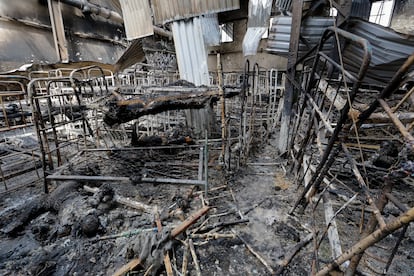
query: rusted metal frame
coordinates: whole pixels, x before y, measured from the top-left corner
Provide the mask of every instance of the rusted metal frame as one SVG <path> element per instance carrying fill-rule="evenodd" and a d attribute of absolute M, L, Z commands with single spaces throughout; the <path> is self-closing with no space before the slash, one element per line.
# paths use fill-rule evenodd
<path fill-rule="evenodd" d="M 384 228 L 386 224 L 384 219 L 381 215 L 381 212 L 375 204 L 375 203 L 372 197 L 369 193 L 369 189 L 367 185 L 364 180 L 364 179 L 359 170 L 354 159 L 353 158 L 347 147 L 344 143 L 341 143 L 342 148 L 351 166 L 351 168 L 360 186 L 360 187 L 364 193 L 370 206 L 373 210 L 373 213 L 379 224 L 380 228 Z"/>
<path fill-rule="evenodd" d="M 250 113 L 249 132 L 250 134 L 247 141 L 245 153 L 247 159 L 248 155 L 249 156 L 251 145 L 255 136 L 254 129 L 256 117 L 256 98 L 258 90 L 258 86 L 260 69 L 258 63 L 255 63 L 253 67 L 252 78 L 252 85 L 251 102 Z"/>
<path fill-rule="evenodd" d="M 217 55 L 217 70 L 218 84 L 220 100 L 221 108 L 221 129 L 222 143 L 222 147 L 221 154 L 224 166 L 229 170 L 229 164 L 226 163 L 228 153 L 226 150 L 228 141 L 227 140 L 227 136 L 226 115 L 226 103 L 224 95 L 223 82 L 223 73 L 222 71 L 221 56 L 219 52 Z"/>
<path fill-rule="evenodd" d="M 15 80 L 0 80 L 0 83 L 6 85 L 10 85 L 14 84 L 20 86 L 21 90 L 19 91 L 1 91 L 0 94 L 0 99 L 2 106 L 4 116 L 6 124 L 7 124 L 7 128 L 10 129 L 10 126 L 8 117 L 4 105 L 3 97 L 11 96 L 12 97 L 18 97 L 18 100 L 20 108 L 21 114 L 21 118 L 24 126 L 25 124 L 26 126 L 26 121 L 25 114 L 24 114 L 21 102 L 21 96 L 25 97 L 27 93 L 24 84 L 19 81 Z"/>
<path fill-rule="evenodd" d="M 11 127 L 10 126 L 7 114 L 7 111 L 6 111 L 3 99 L 3 97 L 0 97 L 0 98 L 2 109 L 3 112 L 6 125 L 7 128 Z"/>
<path fill-rule="evenodd" d="M 297 166 L 297 170 L 296 175 L 299 175 L 302 163 L 306 148 L 309 142 L 312 135 L 312 129 L 313 129 L 312 125 L 316 115 L 315 110 L 312 109 L 312 113 L 309 116 L 309 120 L 307 124 L 307 130 L 304 138 L 300 147 L 300 150 L 295 157 L 294 163 L 295 162 Z M 296 130 L 294 130 L 294 136 L 291 143 L 292 143 L 289 148 L 292 150 L 295 144 L 294 143 L 300 126 L 302 121 L 301 119 L 303 115 L 304 110 L 306 109 L 307 103 L 307 95 L 312 96 L 308 93 L 293 79 L 293 84 L 298 88 L 303 96 L 304 94 L 302 107 L 300 112 L 302 113 L 298 119 L 297 122 Z M 312 93 L 311 90 L 307 84 L 307 90 L 314 96 L 318 97 L 319 93 L 318 95 L 315 88 Z M 324 99 L 324 94 L 322 100 L 320 101 L 322 106 Z M 323 67 L 323 71 L 326 66 L 326 61 Z M 294 169 L 294 166 L 291 167 L 291 173 Z M 303 178 L 299 184 L 303 182 Z"/>
<path fill-rule="evenodd" d="M 127 151 L 144 150 L 148 150 L 167 149 L 187 149 L 198 148 L 201 146 L 199 145 L 176 145 L 172 146 L 162 146 L 142 147 L 138 147 L 118 148 L 109 148 L 111 149 L 105 148 L 91 148 L 83 149 L 83 151 L 88 152 L 95 152 L 106 151 L 110 152 L 123 151 Z"/>
<path fill-rule="evenodd" d="M 100 71 L 101 75 L 102 76 L 96 76 L 96 79 L 102 78 L 102 82 L 103 82 L 105 87 L 106 93 L 109 93 L 108 87 L 106 82 L 105 79 L 105 74 L 103 70 L 100 66 L 94 65 L 90 65 L 92 66 L 88 66 L 76 69 L 71 72 L 69 76 L 71 84 L 75 92 L 75 96 L 80 104 L 81 101 L 80 96 L 82 93 L 81 83 L 88 83 L 91 87 L 91 91 L 93 94 L 93 87 L 90 83 L 91 80 L 92 82 L 92 78 L 88 78 L 91 71 L 92 70 L 96 70 Z M 95 137 L 92 129 L 88 121 L 85 117 L 86 117 L 83 111 L 82 112 L 82 124 L 85 136 L 88 130 L 91 137 Z M 77 74 L 81 74 L 82 76 L 82 71 L 85 76 L 86 80 L 80 80 L 74 76 Z M 86 147 L 86 136 L 85 138 L 85 149 Z M 84 74 L 89 74 L 87 75 Z"/>
<path fill-rule="evenodd" d="M 0 79 L 2 79 L 3 78 L 8 80 L 9 79 L 14 79 L 23 80 L 28 82 L 31 80 L 28 77 L 20 75 L 0 75 Z"/>
<path fill-rule="evenodd" d="M 378 99 L 378 101 L 382 107 L 388 115 L 394 124 L 411 147 L 413 150 L 414 148 L 414 137 L 409 133 L 405 127 L 398 118 L 392 111 L 388 104 L 382 99 Z"/>
<path fill-rule="evenodd" d="M 312 110 L 312 111 L 309 116 L 309 120 L 306 125 L 307 125 L 307 130 L 305 136 L 302 141 L 302 143 L 300 147 L 300 150 L 295 157 L 298 167 L 297 165 L 297 170 L 296 174 L 300 173 L 301 166 L 305 152 L 306 148 L 308 145 L 313 135 L 315 135 L 313 124 L 316 114 L 316 110 L 313 109 L 311 103 L 310 106 Z M 309 94 L 303 91 L 302 90 L 302 94 L 305 95 L 304 100 L 304 104 L 305 106 L 308 102 L 306 100 L 306 95 L 308 95 Z M 303 182 L 301 182 L 297 184 L 299 185 Z M 323 99 L 321 102 L 323 103 Z"/>
<path fill-rule="evenodd" d="M 316 67 L 320 53 L 323 48 L 323 44 L 328 38 L 336 33 L 346 39 L 361 46 L 364 52 L 364 57 L 359 71 L 349 96 L 351 103 L 347 101 L 347 103 L 341 111 L 340 117 L 333 133 L 325 149 L 325 151 L 317 168 L 315 173 L 313 175 L 309 185 L 305 187 L 300 196 L 295 203 L 289 214 L 293 213 L 298 205 L 303 203 L 305 209 L 308 202 L 304 202 L 304 197 L 311 188 L 317 190 L 329 168 L 334 163 L 335 154 L 330 154 L 342 128 L 347 119 L 349 110 L 367 70 L 371 59 L 372 50 L 368 41 L 346 31 L 332 27 L 328 27 L 323 34 L 314 63 L 314 68 L 312 68 L 312 72 L 309 83 L 312 84 L 312 79 L 316 71 Z M 340 66 L 339 64 L 333 62 L 333 65 Z M 339 151 L 339 145 L 336 151 Z M 309 86 L 307 90 L 311 89 Z"/>
<path fill-rule="evenodd" d="M 50 92 L 52 83 L 71 83 L 69 78 L 52 77 L 50 78 L 35 79 L 28 84 L 29 92 L 35 119 L 35 124 L 41 152 L 45 182 L 45 192 L 48 192 L 47 186 L 48 184 L 46 179 L 47 173 L 47 163 L 50 170 L 54 169 L 52 153 L 55 150 L 58 160 L 58 166 L 62 165 L 62 160 L 60 154 L 60 149 L 70 144 L 70 143 L 60 146 L 58 140 L 56 128 L 59 126 L 72 122 L 78 121 L 79 119 L 72 120 L 61 123 L 55 123 L 54 116 L 51 111 L 51 107 L 53 107 L 53 103 L 51 101 L 51 97 L 58 97 L 60 103 L 62 103 L 61 98 L 67 95 L 74 95 L 73 93 L 66 93 L 55 95 Z M 42 114 L 39 99 L 45 99 L 49 110 L 49 120 L 51 124 L 51 127 L 46 127 Z M 34 89 L 34 84 L 39 81 L 47 81 L 46 95 L 42 93 L 39 97 L 36 94 L 36 89 Z M 52 150 L 50 149 L 46 131 L 49 129 L 52 129 L 55 144 L 55 148 Z M 77 97 L 78 104 L 81 105 L 80 97 Z M 46 155 L 48 155 L 48 163 L 46 160 Z M 75 95 L 76 95 L 76 90 L 74 90 Z"/>
<path fill-rule="evenodd" d="M 50 88 L 51 82 L 48 82 L 47 87 L 46 93 L 51 96 L 46 98 L 47 104 L 49 111 L 49 119 L 52 129 L 52 131 L 54 139 L 55 146 L 57 159 L 58 163 L 58 167 L 62 165 L 62 161 L 60 152 L 59 147 L 59 142 L 56 127 L 57 129 L 56 123 L 55 125 L 55 120 L 54 116 L 51 111 L 53 107 L 52 100 L 51 102 L 51 97 L 53 97 L 54 96 L 50 94 Z M 44 129 L 42 130 L 46 132 L 46 129 Z M 58 95 L 57 98 L 58 96 L 60 100 L 60 98 Z"/>
<path fill-rule="evenodd" d="M 74 175 L 50 175 L 46 177 L 48 180 L 63 181 L 67 180 L 86 181 L 93 181 L 102 182 L 106 181 L 113 182 L 111 181 L 125 182 L 129 182 L 132 180 L 128 177 L 103 176 L 96 176 Z M 205 181 L 201 180 L 173 179 L 171 178 L 153 178 L 145 177 L 140 179 L 143 182 L 161 184 L 171 184 L 188 185 L 192 185 L 205 186 Z"/>
<path fill-rule="evenodd" d="M 312 132 L 313 128 L 311 122 L 315 116 L 315 112 L 313 109 L 312 111 L 309 115 L 310 120 L 309 121 L 307 125 L 308 125 L 305 135 L 305 136 L 302 141 L 300 146 L 300 150 L 297 154 L 295 157 L 295 155 L 293 156 L 295 160 L 292 161 L 296 162 L 297 167 L 296 170 L 296 175 L 299 175 L 301 167 L 301 163 L 302 163 L 306 147 L 307 147 L 312 136 Z M 294 166 L 292 166 L 292 171 L 294 170 Z M 302 182 L 303 181 L 299 182 L 302 183 Z"/>
<path fill-rule="evenodd" d="M 306 96 L 311 104 L 317 115 L 324 125 L 327 131 L 331 134 L 335 131 L 334 130 L 329 122 L 329 119 L 325 117 L 325 116 L 321 110 L 320 108 L 309 94 L 304 95 Z"/>
<path fill-rule="evenodd" d="M 292 134 L 292 138 L 289 147 L 288 146 L 289 151 L 291 151 L 295 148 L 294 147 L 298 132 L 299 132 L 299 127 L 301 126 L 302 120 L 303 117 L 305 113 L 306 107 L 307 106 L 305 100 L 303 100 L 302 104 L 300 104 L 299 112 L 298 112 L 296 120 L 294 124 Z M 302 89 L 300 85 L 296 80 L 292 79 L 290 80 L 292 83 L 296 88 L 301 89 L 302 92 L 302 94 L 304 90 Z M 294 168 L 294 166 L 292 166 L 291 171 L 292 172 Z M 288 79 L 290 77 L 286 75 Z"/>
<path fill-rule="evenodd" d="M 359 115 L 358 120 L 358 126 L 362 125 L 363 122 L 369 118 L 369 117 L 376 109 L 380 104 L 378 99 L 383 99 L 387 98 L 398 88 L 399 88 L 403 79 L 410 68 L 414 63 L 414 53 L 412 53 L 407 59 L 404 63 L 399 69 L 388 84 L 387 85 L 381 92 L 377 99 L 364 111 Z"/>
<path fill-rule="evenodd" d="M 86 142 L 87 128 L 89 132 L 89 134 L 93 139 L 94 137 L 94 135 L 93 130 L 90 125 L 88 120 L 86 119 L 85 112 L 83 109 L 82 112 L 81 110 L 82 115 L 80 119 L 82 120 L 82 124 L 84 135 L 84 144 L 85 148 L 87 147 Z M 75 87 L 74 90 L 75 93 L 74 93 L 79 105 L 81 105 L 82 100 L 80 96 L 81 94 L 81 88 L 82 87 L 78 86 L 78 92 Z"/>
<path fill-rule="evenodd" d="M 297 162 L 297 158 L 294 153 L 295 153 L 294 148 L 296 140 L 296 138 L 298 138 L 299 129 L 302 123 L 302 119 L 305 114 L 305 109 L 306 111 L 307 104 L 304 98 L 300 98 L 299 101 L 298 105 L 298 109 L 295 122 L 294 122 L 292 134 L 292 138 L 288 147 L 288 151 L 292 153 L 293 158 L 293 162 Z M 299 82 L 294 79 L 290 79 L 291 82 L 302 94 L 305 93 L 304 90 Z M 290 173 L 292 173 L 295 168 L 294 164 L 292 167 L 291 165 Z M 286 75 L 286 78 L 292 78 L 288 75 Z M 309 129 L 305 132 L 307 133 L 311 130 Z M 310 121 L 314 119 L 309 118 L 309 122 Z M 310 116 L 313 118 L 314 114 Z M 308 135 L 305 136 L 308 137 Z M 302 83 L 303 79 L 301 82 Z M 298 170 L 300 169 L 299 167 Z"/>
<path fill-rule="evenodd" d="M 319 70 L 323 72 L 325 70 L 327 62 L 329 61 L 334 65 L 334 61 L 330 58 L 326 56 L 322 51 L 323 47 L 320 46 L 327 41 L 331 37 L 325 37 L 327 38 L 322 37 L 320 43 L 314 47 L 317 47 L 311 51 L 317 50 L 317 54 L 315 55 L 313 64 L 310 76 L 307 80 L 305 89 L 302 88 L 300 84 L 299 84 L 293 79 L 288 74 L 287 76 L 295 87 L 303 94 L 303 93 L 315 96 L 317 92 L 317 89 L 313 89 L 313 92 L 311 92 L 313 87 L 318 87 L 322 77 L 319 76 L 317 82 L 319 83 L 316 85 L 311 85 L 315 80 L 317 64 L 321 61 L 324 61 L 323 66 L 321 70 Z M 292 134 L 293 138 L 289 147 L 289 150 L 292 150 L 294 145 L 294 141 L 300 125 L 298 122 L 294 128 L 294 130 Z M 302 105 L 302 108 L 299 114 L 300 117 L 303 116 L 303 112 L 306 106 L 307 105 Z M 317 59 L 319 53 L 319 55 L 325 58 L 323 59 Z M 338 64 L 337 69 L 339 70 L 341 69 Z M 332 77 L 333 72 L 332 70 L 331 75 Z M 313 119 L 311 118 L 310 123 Z M 339 86 L 338 89 L 339 91 Z"/>
<path fill-rule="evenodd" d="M 107 77 L 111 77 L 113 81 L 114 86 L 115 85 L 114 80 L 115 82 L 114 77 L 112 71 L 111 71 L 107 69 L 105 70 L 98 66 L 97 67 L 99 68 L 91 68 L 87 70 L 88 79 L 93 80 L 93 76 L 94 77 L 91 73 L 94 71 L 97 71 L 104 74 L 103 76 L 99 76 L 95 76 L 97 80 L 96 80 L 99 85 L 99 87 L 101 94 L 100 96 L 103 96 L 103 91 L 102 87 L 104 83 L 105 85 L 105 89 L 106 89 L 105 93 L 108 93 L 108 84 L 106 78 L 105 72 L 109 73 L 111 74 Z M 100 78 L 102 77 L 102 82 L 99 82 L 99 78 Z"/>
<path fill-rule="evenodd" d="M 319 52 L 318 54 L 324 59 L 328 61 L 329 61 L 329 63 L 335 67 L 339 70 L 340 70 L 342 75 L 344 75 L 348 78 L 353 82 L 357 82 L 358 80 L 359 79 L 349 72 L 345 70 L 343 71 L 341 70 L 342 68 L 340 64 L 339 64 L 333 59 L 323 52 Z M 369 48 L 370 53 L 371 51 L 371 49 Z M 370 47 L 371 46 L 367 46 L 367 48 Z M 328 30 L 330 28 L 329 26 Z M 368 40 L 367 43 L 369 43 Z M 359 38 L 362 39 L 364 38 Z M 369 66 L 369 61 L 368 64 Z M 338 30 L 340 30 L 339 28 Z M 342 29 L 341 31 L 343 31 Z M 345 81 L 344 79 L 343 81 Z"/>
<path fill-rule="evenodd" d="M 237 168 L 241 168 L 240 167 L 242 163 L 243 153 L 245 141 L 244 132 L 245 127 L 244 123 L 244 119 L 246 115 L 245 112 L 246 112 L 245 108 L 246 98 L 246 92 L 249 88 L 250 62 L 248 59 L 246 59 L 244 68 L 243 81 L 243 86 L 240 95 L 241 100 L 240 103 L 240 117 L 239 138 L 239 142 L 238 161 Z"/>
<path fill-rule="evenodd" d="M 93 132 L 88 121 L 86 120 L 85 115 L 82 109 L 82 116 L 79 118 L 73 119 L 75 118 L 69 118 L 69 121 L 62 122 L 56 124 L 52 115 L 50 121 L 52 125 L 53 133 L 55 139 L 56 149 L 58 160 L 58 166 L 62 166 L 62 162 L 58 143 L 58 139 L 56 129 L 56 127 L 68 124 L 69 123 L 73 123 L 77 121 L 82 121 L 83 127 L 84 135 L 86 135 L 86 125 L 90 133 L 91 137 L 93 137 Z M 58 97 L 60 104 L 62 104 L 62 99 L 66 93 L 62 94 L 54 95 L 47 93 L 51 96 L 46 98 L 48 103 L 49 109 L 54 106 L 51 101 L 51 97 Z M 76 99 L 79 106 L 82 106 L 82 100 L 79 96 L 79 92 L 74 87 L 74 93 L 68 93 L 72 96 L 74 95 Z M 65 111 L 66 106 L 67 105 L 63 104 L 63 111 L 62 109 L 62 105 L 58 107 L 62 110 L 60 110 L 60 114 Z M 50 91 L 50 87 L 53 82 L 48 82 L 47 87 L 47 91 Z M 69 102 L 69 107 L 72 113 L 73 111 L 73 105 Z M 70 81 L 62 81 L 58 83 L 63 83 L 67 82 L 69 85 L 73 83 Z M 84 137 L 85 141 L 86 144 L 86 137 Z M 49 116 L 51 113 L 49 110 Z"/>
<path fill-rule="evenodd" d="M 29 167 L 22 169 L 18 171 L 13 172 L 6 175 L 4 175 L 4 173 L 2 169 L 0 167 L 0 173 L 2 180 L 4 183 L 6 187 L 6 191 L 7 189 L 6 183 L 5 181 L 7 180 L 23 174 L 37 169 L 42 166 L 41 161 L 40 163 L 38 162 Z M 27 163 L 27 160 L 25 160 L 20 162 L 23 164 Z M 18 164 L 17 162 L 16 164 Z"/>
<path fill-rule="evenodd" d="M 49 78 L 39 78 L 33 79 L 29 82 L 28 86 L 28 93 L 32 108 L 34 123 L 36 131 L 38 138 L 39 147 L 40 147 L 43 172 L 44 176 L 44 189 L 45 193 L 48 193 L 48 183 L 46 179 L 47 173 L 47 164 L 50 170 L 53 170 L 53 162 L 52 158 L 47 141 L 47 137 L 43 137 L 41 129 L 46 127 L 43 121 L 42 116 L 41 110 L 39 102 L 37 98 L 36 88 L 34 86 L 37 82 L 42 81 L 57 81 L 55 82 L 64 81 L 68 81 L 70 78 L 63 78 L 59 77 Z M 46 155 L 48 155 L 49 162 L 47 163 L 46 159 Z"/>
<path fill-rule="evenodd" d="M 97 70 L 101 72 L 101 76 L 97 76 L 96 77 L 97 80 L 100 77 L 104 80 L 103 81 L 105 87 L 106 93 L 109 93 L 108 86 L 105 80 L 105 75 L 104 71 L 100 66 L 96 65 L 90 65 L 92 66 L 88 66 L 76 69 L 71 72 L 69 76 L 71 83 L 76 86 L 76 80 L 78 81 L 82 81 L 75 77 L 75 74 L 78 74 L 82 72 L 86 72 L 89 74 L 91 70 Z M 90 76 L 88 76 L 87 80 L 91 80 L 93 79 L 88 77 Z"/>
<path fill-rule="evenodd" d="M 205 132 L 205 136 L 204 153 L 204 163 L 205 181 L 204 179 L 205 192 L 206 200 L 208 196 L 208 188 L 209 184 L 208 179 L 208 164 L 209 158 L 208 141 L 208 132 L 206 128 Z"/>

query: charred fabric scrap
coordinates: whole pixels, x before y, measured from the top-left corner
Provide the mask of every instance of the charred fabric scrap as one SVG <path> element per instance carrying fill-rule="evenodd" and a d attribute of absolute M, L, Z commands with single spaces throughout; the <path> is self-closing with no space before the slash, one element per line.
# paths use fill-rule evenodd
<path fill-rule="evenodd" d="M 147 91 L 158 92 L 156 96 L 143 96 L 143 97 L 126 100 L 122 98 L 119 94 L 113 96 L 112 101 L 108 104 L 109 108 L 104 117 L 104 122 L 111 126 L 128 122 L 146 115 L 154 115 L 169 110 L 200 109 L 209 105 L 211 106 L 220 99 L 219 88 L 201 87 L 196 87 L 190 83 L 186 87 L 182 86 L 170 86 L 162 88 L 148 88 Z M 229 98 L 238 95 L 240 90 L 228 87 L 224 87 L 225 98 Z"/>

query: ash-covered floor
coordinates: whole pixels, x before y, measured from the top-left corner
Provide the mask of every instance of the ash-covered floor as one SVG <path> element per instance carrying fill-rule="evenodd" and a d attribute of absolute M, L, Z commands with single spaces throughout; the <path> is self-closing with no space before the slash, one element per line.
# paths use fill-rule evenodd
<path fill-rule="evenodd" d="M 275 148 L 276 139 L 270 139 L 268 143 L 262 145 L 255 150 L 245 166 L 236 174 L 228 173 L 221 169 L 215 156 L 211 156 L 209 169 L 210 189 L 207 199 L 202 189 L 189 186 L 182 186 L 108 182 L 104 183 L 67 181 L 57 183 L 49 195 L 43 194 L 41 182 L 18 189 L 3 196 L 1 202 L 0 275 L 111 275 L 134 258 L 142 258 L 142 263 L 131 275 L 167 275 L 164 264 L 164 253 L 169 255 L 174 275 L 285 275 L 307 275 L 311 273 L 314 256 L 314 245 L 309 239 L 317 228 L 313 221 L 325 221 L 311 217 L 316 214 L 308 209 L 304 214 L 293 216 L 286 215 L 297 197 L 297 187 L 286 176 L 285 160 L 277 156 Z M 414 241 L 413 229 L 411 225 L 387 275 L 414 275 L 413 247 Z M 359 237 L 358 228 L 353 223 L 359 219 L 361 206 L 355 204 L 337 216 L 338 229 L 341 234 L 344 249 L 348 247 Z M 211 207 L 205 215 L 174 239 L 168 235 L 183 221 L 207 204 Z M 368 250 L 385 258 L 393 244 L 386 239 Z M 320 246 L 318 259 L 321 266 L 330 260 L 329 245 L 325 239 Z M 367 260 L 361 263 L 360 273 L 364 275 L 376 275 L 374 264 Z M 138 209 L 129 207 L 115 200 L 118 196 L 143 204 L 144 208 Z M 102 164 L 87 163 L 82 173 L 95 173 Z M 157 234 L 157 213 L 162 224 L 162 230 Z M 385 216 L 394 216 L 393 208 L 387 208 Z M 296 246 L 298 253 L 291 258 Z M 195 251 L 189 249 L 192 242 Z M 196 255 L 198 267 L 192 255 Z M 82 168 L 72 168 L 72 172 Z M 412 198 L 412 193 L 404 196 Z"/>

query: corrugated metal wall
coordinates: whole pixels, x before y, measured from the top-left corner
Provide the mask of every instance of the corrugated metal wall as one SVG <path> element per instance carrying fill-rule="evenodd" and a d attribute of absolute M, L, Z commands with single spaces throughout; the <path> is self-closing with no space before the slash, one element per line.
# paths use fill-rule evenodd
<path fill-rule="evenodd" d="M 278 55 L 287 56 L 289 51 L 290 37 L 291 30 L 292 18 L 288 16 L 280 16 L 273 19 L 272 25 L 270 29 L 268 40 L 268 46 L 267 50 L 271 53 L 278 54 Z M 301 37 L 305 39 L 311 47 L 319 43 L 322 34 L 328 26 L 333 26 L 334 19 L 327 17 L 309 17 L 302 23 L 301 32 Z M 307 52 L 310 49 L 300 40 L 298 56 L 300 56 Z M 327 43 L 328 47 L 333 44 L 328 44 Z"/>
<path fill-rule="evenodd" d="M 194 18 L 188 21 L 177 21 L 173 22 L 172 27 L 178 65 L 180 74 L 180 78 L 192 82 L 196 85 L 209 85 L 209 76 L 207 60 L 207 50 L 205 46 L 200 18 Z"/>
<path fill-rule="evenodd" d="M 380 25 L 356 19 L 352 19 L 348 24 L 347 30 L 352 33 L 369 41 L 372 49 L 372 55 L 369 67 L 364 79 L 364 82 L 371 84 L 386 85 L 406 60 L 408 56 L 414 52 L 414 38 L 397 33 L 390 28 L 387 28 Z M 359 69 L 357 61 L 361 60 L 363 55 L 362 49 L 353 44 L 348 44 L 343 50 L 343 59 L 346 69 L 356 73 Z"/>
<path fill-rule="evenodd" d="M 204 40 L 206 45 L 209 46 L 216 46 L 220 45 L 220 29 L 217 14 L 210 14 L 208 15 L 204 15 L 200 17 L 201 21 L 201 25 L 202 27 Z"/>
<path fill-rule="evenodd" d="M 153 27 L 151 13 L 151 9 L 148 0 L 120 0 L 123 16 L 127 39 L 130 40 L 148 36 L 153 34 Z"/>
<path fill-rule="evenodd" d="M 177 20 L 199 15 L 204 14 L 209 14 L 238 9 L 240 8 L 240 0 L 152 0 L 152 6 L 154 14 L 154 19 L 156 24 L 162 24 L 169 21 Z"/>

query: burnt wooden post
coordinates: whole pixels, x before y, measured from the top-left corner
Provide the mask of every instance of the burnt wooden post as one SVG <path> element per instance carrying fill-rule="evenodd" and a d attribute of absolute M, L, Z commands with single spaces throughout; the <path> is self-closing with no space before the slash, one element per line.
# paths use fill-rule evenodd
<path fill-rule="evenodd" d="M 54 40 L 55 47 L 57 52 L 58 59 L 63 63 L 69 62 L 69 56 L 65 34 L 64 25 L 62 15 L 60 2 L 56 1 L 48 0 L 48 3 L 50 18 Z"/>
<path fill-rule="evenodd" d="M 287 77 L 285 87 L 285 93 L 283 98 L 284 102 L 282 114 L 279 142 L 279 146 L 278 148 L 280 152 L 286 152 L 289 142 L 289 130 L 293 99 L 294 87 L 292 81 L 294 79 L 296 71 L 296 63 L 298 55 L 297 53 L 299 44 L 299 40 L 302 17 L 303 0 L 298 0 L 293 2 L 292 13 L 292 22 L 290 40 L 289 52 L 287 68 Z"/>

